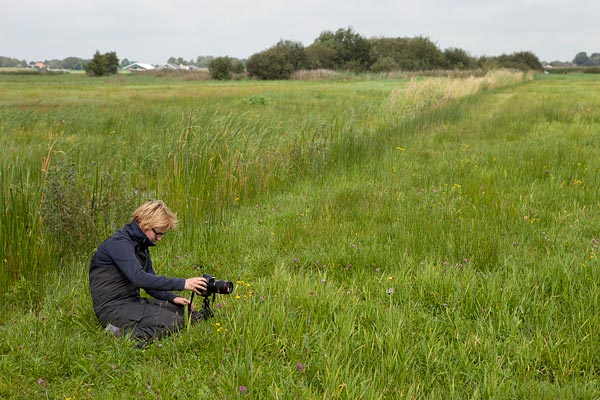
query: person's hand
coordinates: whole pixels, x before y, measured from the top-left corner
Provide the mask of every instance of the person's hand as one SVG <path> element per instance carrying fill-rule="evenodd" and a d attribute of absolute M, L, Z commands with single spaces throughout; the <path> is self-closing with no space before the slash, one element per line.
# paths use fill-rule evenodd
<path fill-rule="evenodd" d="M 189 278 L 185 280 L 185 290 L 188 290 L 193 291 L 198 294 L 201 294 L 202 291 L 206 291 L 207 287 L 207 280 L 203 277 L 195 277 L 193 278 Z"/>
<path fill-rule="evenodd" d="M 189 299 L 181 297 L 175 297 L 172 302 L 177 305 L 182 306 L 186 306 L 190 304 L 191 304 Z"/>

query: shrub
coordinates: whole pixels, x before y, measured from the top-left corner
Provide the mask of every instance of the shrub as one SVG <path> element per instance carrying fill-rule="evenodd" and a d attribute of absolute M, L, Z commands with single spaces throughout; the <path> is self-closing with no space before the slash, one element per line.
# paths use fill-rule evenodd
<path fill-rule="evenodd" d="M 503 54 L 497 57 L 485 58 L 484 64 L 483 66 L 480 58 L 480 65 L 487 69 L 499 68 L 525 70 L 542 70 L 543 67 L 537 56 L 531 52 L 516 52 L 509 55 Z"/>
<path fill-rule="evenodd" d="M 306 53 L 310 70 L 311 69 L 330 70 L 336 69 L 336 60 L 335 62 L 336 53 L 335 49 L 326 45 L 322 43 L 314 43 L 306 48 Z"/>
<path fill-rule="evenodd" d="M 308 59 L 304 48 L 301 43 L 287 40 L 281 40 L 274 46 L 262 52 L 252 55 L 248 61 L 246 68 L 250 76 L 260 79 L 266 80 L 289 79 L 292 73 L 297 70 L 308 67 Z"/>
<path fill-rule="evenodd" d="M 371 45 L 370 42 L 351 28 L 344 29 L 340 28 L 336 32 L 326 31 L 322 32 L 312 45 L 320 45 L 312 51 L 316 55 L 325 55 L 324 59 L 318 61 L 325 61 L 314 66 L 317 68 L 323 68 L 344 69 L 357 72 L 367 71 L 372 63 Z"/>
<path fill-rule="evenodd" d="M 454 69 L 461 70 L 474 68 L 476 64 L 475 58 L 469 55 L 465 50 L 458 48 L 449 48 L 444 51 L 444 55 L 446 63 L 446 68 L 450 69 Z"/>
<path fill-rule="evenodd" d="M 232 64 L 231 68 L 231 72 L 235 74 L 240 74 L 244 73 L 245 69 L 244 63 L 240 60 L 236 58 L 231 58 L 231 62 Z"/>
<path fill-rule="evenodd" d="M 208 68 L 211 75 L 212 79 L 219 80 L 227 80 L 231 79 L 232 67 L 233 67 L 231 57 L 217 57 L 210 62 Z"/>
<path fill-rule="evenodd" d="M 399 65 L 391 56 L 386 56 L 381 58 L 370 67 L 371 71 L 379 73 L 380 72 L 388 72 L 400 69 Z"/>
<path fill-rule="evenodd" d="M 372 55 L 379 70 L 378 72 L 382 72 L 382 68 L 386 66 L 407 71 L 419 71 L 439 69 L 445 68 L 446 59 L 441 51 L 430 39 L 421 37 L 413 38 L 376 38 L 370 39 L 372 50 Z M 397 64 L 393 65 L 389 60 L 383 60 L 390 58 Z"/>
<path fill-rule="evenodd" d="M 119 65 L 119 60 L 115 52 L 110 52 L 102 54 L 97 50 L 95 54 L 90 62 L 86 64 L 85 69 L 88 76 L 103 76 L 117 73 Z"/>
<path fill-rule="evenodd" d="M 600 74 L 600 67 L 588 67 L 590 68 L 586 68 L 582 71 L 585 73 L 596 74 Z"/>
<path fill-rule="evenodd" d="M 243 63 L 239 59 L 231 57 L 226 56 L 224 57 L 219 57 L 211 59 L 208 66 L 209 71 L 212 79 L 221 80 L 228 80 L 233 78 L 233 74 L 242 74 L 245 68 Z"/>
<path fill-rule="evenodd" d="M 293 67 L 287 61 L 283 56 L 272 49 L 268 49 L 260 53 L 256 53 L 249 58 L 247 65 L 249 76 L 264 80 L 288 79 L 293 71 Z"/>

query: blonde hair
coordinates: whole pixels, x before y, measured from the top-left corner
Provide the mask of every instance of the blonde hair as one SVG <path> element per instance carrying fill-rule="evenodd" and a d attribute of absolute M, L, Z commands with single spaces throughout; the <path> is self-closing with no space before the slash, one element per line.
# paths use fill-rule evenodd
<path fill-rule="evenodd" d="M 178 224 L 177 216 L 170 210 L 162 200 L 153 200 L 145 203 L 138 207 L 133 213 L 131 217 L 140 227 L 143 230 L 151 229 L 157 227 L 165 228 L 167 230 L 175 229 Z"/>

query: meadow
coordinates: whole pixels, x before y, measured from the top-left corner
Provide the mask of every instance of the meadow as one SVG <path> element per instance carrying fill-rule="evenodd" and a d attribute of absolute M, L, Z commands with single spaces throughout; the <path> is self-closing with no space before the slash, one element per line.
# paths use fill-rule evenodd
<path fill-rule="evenodd" d="M 84 76 L 0 76 L 0 283 L 0 397 L 71 399 L 101 398 L 446 399 L 465 399 L 595 399 L 600 397 L 599 266 L 600 78 L 592 74 L 538 75 L 498 71 L 477 77 L 266 82 L 199 82 L 131 75 L 92 79 Z M 234 294 L 216 299 L 217 316 L 139 350 L 128 337 L 116 338 L 102 331 L 93 314 L 87 283 L 87 265 L 96 245 L 127 222 L 132 209 L 149 198 L 162 198 L 180 216 L 181 228 L 168 234 L 151 253 L 159 274 L 184 277 L 207 273 L 236 282 Z"/>

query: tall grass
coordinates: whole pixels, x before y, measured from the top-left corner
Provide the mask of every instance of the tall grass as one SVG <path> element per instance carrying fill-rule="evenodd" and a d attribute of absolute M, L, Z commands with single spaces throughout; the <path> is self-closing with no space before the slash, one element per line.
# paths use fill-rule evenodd
<path fill-rule="evenodd" d="M 596 398 L 599 389 L 598 282 L 598 141 L 598 80 L 590 76 L 546 77 L 526 81 L 521 75 L 506 80 L 503 88 L 488 81 L 452 80 L 198 84 L 153 87 L 157 82 L 136 77 L 132 89 L 114 81 L 76 82 L 57 77 L 46 83 L 65 96 L 42 97 L 32 106 L 30 82 L 4 81 L 11 88 L 3 128 L 2 145 L 14 149 L 6 159 L 33 161 L 21 167 L 31 178 L 2 162 L 2 222 L 8 222 L 12 203 L 27 211 L 51 198 L 82 205 L 86 215 L 69 206 L 65 215 L 81 221 L 91 216 L 99 239 L 124 223 L 133 206 L 146 197 L 162 197 L 181 215 L 182 229 L 168 234 L 152 254 L 160 274 L 183 276 L 205 272 L 236 280 L 235 293 L 218 299 L 217 317 L 138 351 L 128 338 L 115 339 L 103 333 L 95 321 L 86 285 L 87 260 L 94 244 L 73 236 L 78 246 L 61 244 L 58 233 L 42 225 L 33 247 L 49 260 L 48 284 L 39 288 L 39 305 L 5 305 L 0 333 L 0 396 L 11 398 L 223 398 Z M 40 167 L 48 154 L 47 128 L 59 118 L 66 122 L 53 149 L 44 192 L 40 190 L 44 175 Z M 6 188 L 19 186 L 38 195 L 13 202 Z M 89 89 L 75 111 L 66 95 L 82 87 Z M 13 295 L 22 300 L 32 283 L 24 279 Z M 16 239 L 28 231 L 15 229 L 7 231 Z M 43 221 L 62 212 L 49 208 Z M 47 250 L 40 242 L 58 246 Z"/>

